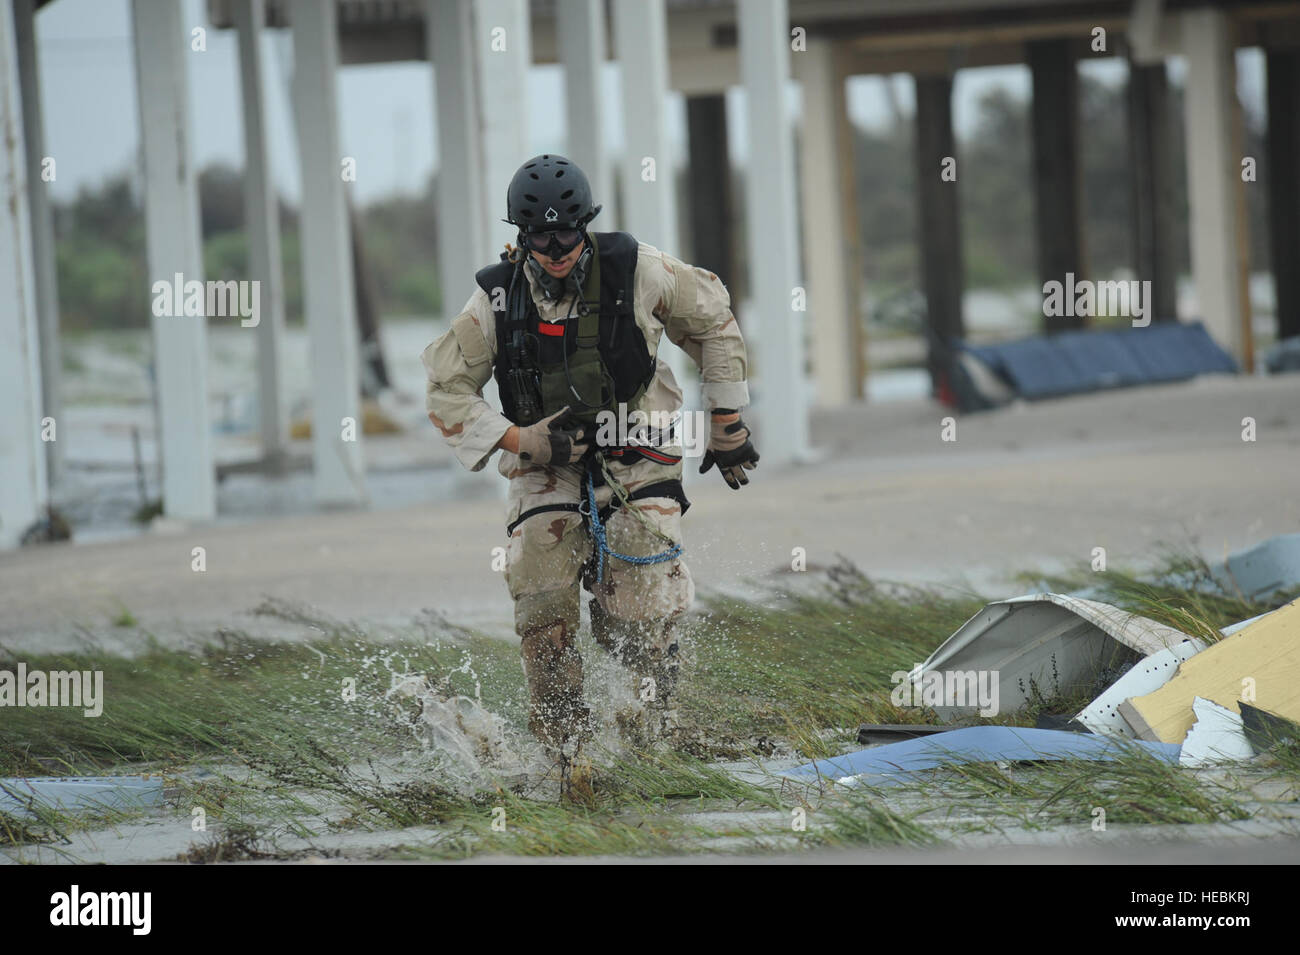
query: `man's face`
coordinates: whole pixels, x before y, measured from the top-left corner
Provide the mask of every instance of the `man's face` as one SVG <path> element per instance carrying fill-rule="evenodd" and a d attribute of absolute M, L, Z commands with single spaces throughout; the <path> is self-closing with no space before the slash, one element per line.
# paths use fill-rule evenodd
<path fill-rule="evenodd" d="M 551 259 L 545 252 L 531 251 L 531 254 L 546 271 L 550 275 L 557 278 L 562 278 L 568 275 L 576 263 L 584 248 L 585 242 L 581 241 L 567 254 L 558 260 Z"/>

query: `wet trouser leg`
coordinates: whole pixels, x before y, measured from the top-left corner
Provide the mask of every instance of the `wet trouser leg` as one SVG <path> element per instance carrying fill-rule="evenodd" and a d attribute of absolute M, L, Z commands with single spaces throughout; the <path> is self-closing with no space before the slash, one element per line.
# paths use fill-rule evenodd
<path fill-rule="evenodd" d="M 524 518 L 513 528 L 508 546 L 505 576 L 515 607 L 515 628 L 521 642 L 521 657 L 529 693 L 529 727 L 534 736 L 552 748 L 561 748 L 571 739 L 580 738 L 588 730 L 590 715 L 583 701 L 583 667 L 576 641 L 580 617 L 579 575 L 591 546 L 577 511 L 546 510 Z M 522 467 L 511 473 L 509 520 L 512 524 L 528 511 L 543 506 L 577 501 L 577 470 L 569 468 Z"/>
<path fill-rule="evenodd" d="M 576 643 L 579 620 L 579 578 L 592 553 L 593 544 L 579 512 L 561 509 L 586 498 L 583 471 L 575 467 L 520 466 L 507 472 L 511 482 L 507 521 L 514 525 L 507 550 L 506 580 L 515 603 L 515 621 L 530 698 L 530 730 L 546 744 L 558 747 L 589 730 L 590 714 L 582 699 L 583 667 Z M 695 585 L 681 556 L 655 564 L 635 564 L 607 557 L 602 582 L 586 581 L 592 591 L 593 635 L 632 672 L 640 697 L 662 716 L 671 705 L 678 679 L 680 656 L 678 623 L 693 602 Z M 650 556 L 669 546 L 623 508 L 617 508 L 606 519 L 607 542 L 612 550 L 630 556 Z M 630 465 L 611 463 L 612 472 L 630 494 L 641 487 L 682 476 L 680 460 L 670 465 L 641 459 Z M 634 502 L 653 527 L 674 542 L 682 542 L 681 503 L 670 497 L 648 497 Z M 607 485 L 596 488 L 597 508 L 607 507 L 614 493 Z"/>
<path fill-rule="evenodd" d="M 680 622 L 694 600 L 694 584 L 684 560 L 679 556 L 662 562 L 641 564 L 607 558 L 603 583 L 591 585 L 593 636 L 631 671 L 639 697 L 660 725 L 652 727 L 652 733 L 660 733 L 673 718 L 681 660 Z M 622 507 L 611 512 L 605 524 L 609 549 L 630 556 L 643 557 L 661 553 L 670 545 Z M 652 528 L 674 543 L 682 543 L 682 514 L 680 502 L 670 497 L 646 497 L 633 502 Z M 669 479 L 680 480 L 681 462 L 667 465 L 642 459 L 629 467 L 614 468 L 614 474 L 629 491 Z M 606 495 L 599 502 L 609 501 L 608 489 Z"/>

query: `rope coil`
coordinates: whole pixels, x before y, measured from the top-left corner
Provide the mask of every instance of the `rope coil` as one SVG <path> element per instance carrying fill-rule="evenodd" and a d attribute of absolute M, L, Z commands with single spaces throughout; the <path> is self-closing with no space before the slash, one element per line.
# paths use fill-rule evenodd
<path fill-rule="evenodd" d="M 657 529 L 635 504 L 631 502 L 623 485 L 610 473 L 604 455 L 597 454 L 596 459 L 599 463 L 602 475 L 623 508 L 629 511 L 656 537 L 670 545 L 668 549 L 654 555 L 640 557 L 614 552 L 608 545 L 605 526 L 601 521 L 596 503 L 594 480 L 591 467 L 587 472 L 587 493 L 586 510 L 580 509 L 589 521 L 591 533 L 597 549 L 597 583 L 602 583 L 606 555 L 632 564 L 645 565 L 663 562 L 679 556 L 682 552 L 682 546 Z"/>

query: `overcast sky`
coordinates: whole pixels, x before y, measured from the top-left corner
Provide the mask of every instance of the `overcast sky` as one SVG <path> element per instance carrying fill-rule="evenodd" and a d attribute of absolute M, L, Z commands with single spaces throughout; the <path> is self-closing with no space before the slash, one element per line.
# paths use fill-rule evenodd
<path fill-rule="evenodd" d="M 92 185 L 136 163 L 139 136 L 129 0 L 56 0 L 37 13 L 38 52 L 48 154 L 57 160 L 56 199 L 70 199 L 81 185 Z M 433 72 L 429 63 L 399 63 L 380 66 L 352 66 L 341 69 L 338 86 L 342 153 L 358 159 L 357 196 L 362 203 L 397 192 L 417 192 L 437 164 Z M 208 29 L 206 52 L 187 52 L 193 147 L 199 168 L 218 161 L 242 167 L 243 142 L 238 95 L 237 49 L 234 32 Z M 274 175 L 282 196 L 296 202 L 299 186 L 293 130 L 288 111 L 288 77 L 293 65 L 289 31 L 267 30 L 263 47 Z M 556 66 L 534 67 L 529 82 L 528 152 L 564 151 L 563 72 Z M 954 89 L 954 121 L 959 136 L 968 132 L 976 119 L 976 102 L 992 86 L 1003 85 L 1019 98 L 1029 96 L 1029 74 L 1023 66 L 961 71 Z M 906 78 L 858 77 L 848 85 L 849 111 L 857 123 L 869 126 L 886 125 L 892 112 L 885 84 L 891 84 L 900 109 L 909 114 L 913 108 L 912 83 Z M 622 137 L 618 66 L 606 66 L 607 144 L 612 153 L 620 147 Z M 1263 81 L 1260 57 L 1252 52 L 1239 54 L 1240 88 L 1249 108 L 1262 109 Z M 744 163 L 746 129 L 742 89 L 728 92 L 730 145 L 734 162 Z M 685 154 L 684 98 L 673 93 L 668 100 L 669 136 L 677 164 Z M 1088 73 L 1113 83 L 1123 82 L 1125 67 L 1115 57 L 1083 64 Z M 182 0 L 186 24 L 208 27 L 203 0 Z M 1181 80 L 1181 64 L 1173 63 L 1170 75 Z M 797 88 L 791 84 L 791 103 L 797 108 Z"/>

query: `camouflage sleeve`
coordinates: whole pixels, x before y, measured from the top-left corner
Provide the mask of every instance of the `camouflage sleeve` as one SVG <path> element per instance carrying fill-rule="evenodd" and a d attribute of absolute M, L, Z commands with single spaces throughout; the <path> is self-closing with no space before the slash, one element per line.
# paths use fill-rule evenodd
<path fill-rule="evenodd" d="M 477 288 L 462 312 L 452 321 L 450 329 L 424 350 L 422 360 L 428 376 L 426 406 L 430 419 L 439 429 L 460 462 L 471 471 L 482 470 L 511 423 L 482 397 L 482 388 L 492 377 L 495 348 L 495 325 L 486 294 Z"/>
<path fill-rule="evenodd" d="M 650 250 L 660 261 L 652 271 L 661 286 L 661 308 L 655 310 L 670 340 L 683 349 L 701 369 L 701 399 L 707 408 L 741 408 L 749 404 L 747 381 L 747 350 L 738 324 L 731 310 L 729 292 L 715 273 L 684 263 L 667 253 Z"/>

